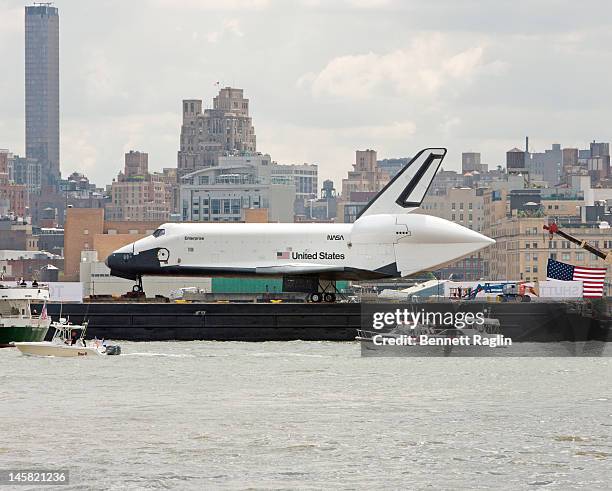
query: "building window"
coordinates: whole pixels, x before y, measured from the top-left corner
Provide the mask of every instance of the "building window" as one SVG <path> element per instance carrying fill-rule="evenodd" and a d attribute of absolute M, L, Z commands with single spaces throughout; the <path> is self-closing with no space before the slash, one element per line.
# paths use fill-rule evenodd
<path fill-rule="evenodd" d="M 562 261 L 569 261 L 570 259 L 570 253 L 563 253 L 562 256 Z"/>
<path fill-rule="evenodd" d="M 89 234 L 89 230 L 88 229 L 84 229 L 83 232 L 84 235 L 88 235 Z"/>

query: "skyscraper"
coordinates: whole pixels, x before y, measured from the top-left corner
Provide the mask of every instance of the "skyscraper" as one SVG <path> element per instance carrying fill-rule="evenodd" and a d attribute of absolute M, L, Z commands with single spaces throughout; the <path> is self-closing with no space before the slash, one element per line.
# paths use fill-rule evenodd
<path fill-rule="evenodd" d="M 481 172 L 481 154 L 478 152 L 462 152 L 462 173 L 472 172 L 476 171 Z"/>
<path fill-rule="evenodd" d="M 59 140 L 59 20 L 58 9 L 49 3 L 36 3 L 25 7 L 25 91 L 26 157 L 38 159 L 41 166 L 41 180 L 43 185 L 55 185 L 60 177 Z"/>
<path fill-rule="evenodd" d="M 249 114 L 249 100 L 244 98 L 243 90 L 225 86 L 213 100 L 213 108 L 202 111 L 202 100 L 196 99 L 183 100 L 183 121 L 181 129 L 180 148 L 178 155 L 178 170 L 179 176 L 207 167 L 216 166 L 220 156 L 225 155 L 251 153 L 256 151 L 256 138 L 251 118 Z"/>

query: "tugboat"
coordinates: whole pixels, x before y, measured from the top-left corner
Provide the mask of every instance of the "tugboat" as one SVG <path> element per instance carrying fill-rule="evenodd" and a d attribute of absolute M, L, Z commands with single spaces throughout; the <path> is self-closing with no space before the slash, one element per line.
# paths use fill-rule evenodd
<path fill-rule="evenodd" d="M 29 285 L 23 281 L 19 281 L 15 287 L 0 284 L 0 347 L 13 347 L 15 342 L 37 342 L 44 340 L 52 320 L 47 313 L 46 303 L 49 299 L 49 289 L 39 285 L 34 281 Z M 40 313 L 32 312 L 31 303 L 42 304 Z"/>

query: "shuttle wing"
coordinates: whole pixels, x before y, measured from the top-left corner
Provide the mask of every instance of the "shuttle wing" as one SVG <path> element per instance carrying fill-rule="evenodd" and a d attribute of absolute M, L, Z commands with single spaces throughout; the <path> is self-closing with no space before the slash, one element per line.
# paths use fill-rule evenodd
<path fill-rule="evenodd" d="M 303 275 L 311 275 L 334 272 L 342 272 L 345 268 L 342 266 L 318 264 L 306 263 L 293 263 L 289 264 L 281 264 L 279 265 L 256 267 L 256 274 Z"/>
<path fill-rule="evenodd" d="M 396 276 L 388 272 L 378 270 L 374 271 L 352 267 L 321 264 L 301 263 L 285 264 L 269 266 L 261 266 L 256 268 L 256 274 L 267 275 L 292 276 L 312 276 L 330 280 L 338 280 L 342 279 L 349 280 L 360 280 L 373 279 Z"/>

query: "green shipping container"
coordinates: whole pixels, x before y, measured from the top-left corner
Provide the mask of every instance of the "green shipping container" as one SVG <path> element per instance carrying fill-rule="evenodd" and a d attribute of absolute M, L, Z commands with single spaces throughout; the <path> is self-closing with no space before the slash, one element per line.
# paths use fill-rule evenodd
<path fill-rule="evenodd" d="M 278 293 L 282 292 L 282 278 L 212 278 L 212 293 L 219 293 Z"/>
<path fill-rule="evenodd" d="M 281 293 L 283 283 L 282 278 L 212 278 L 212 293 Z M 348 287 L 348 281 L 338 281 L 336 285 L 338 290 L 342 291 Z"/>

